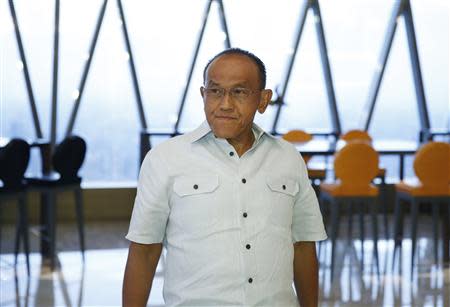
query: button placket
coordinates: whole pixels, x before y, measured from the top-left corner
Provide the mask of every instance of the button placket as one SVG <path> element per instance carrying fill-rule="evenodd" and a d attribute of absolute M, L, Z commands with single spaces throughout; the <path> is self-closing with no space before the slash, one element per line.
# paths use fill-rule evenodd
<path fill-rule="evenodd" d="M 254 288 L 254 279 L 257 273 L 256 262 L 257 258 L 255 253 L 254 236 L 252 236 L 255 221 L 253 218 L 252 212 L 249 212 L 248 204 L 254 198 L 251 194 L 254 186 L 258 182 L 253 182 L 250 174 L 246 170 L 246 161 L 244 158 L 238 168 L 237 179 L 237 185 L 240 193 L 241 209 L 241 239 L 241 256 L 243 260 L 243 267 L 242 276 L 246 281 L 248 286 Z"/>
<path fill-rule="evenodd" d="M 242 218 L 247 218 L 248 216 L 248 214 L 246 210 L 243 210 L 242 216 L 244 217 Z M 245 177 L 241 177 L 241 180 L 242 184 L 246 184 L 247 183 L 247 179 Z"/>
<path fill-rule="evenodd" d="M 243 276 L 246 280 L 248 284 L 251 284 L 253 281 L 252 275 L 254 271 L 252 268 L 252 264 L 254 261 L 253 253 L 250 249 L 251 247 L 248 241 L 248 230 L 251 225 L 249 224 L 248 215 L 246 204 L 248 197 L 248 187 L 246 186 L 247 180 L 244 175 L 239 172 L 237 179 L 239 180 L 238 185 L 238 189 L 240 194 L 241 206 L 241 214 L 242 222 L 241 235 L 242 249 L 241 251 L 243 259 Z"/>

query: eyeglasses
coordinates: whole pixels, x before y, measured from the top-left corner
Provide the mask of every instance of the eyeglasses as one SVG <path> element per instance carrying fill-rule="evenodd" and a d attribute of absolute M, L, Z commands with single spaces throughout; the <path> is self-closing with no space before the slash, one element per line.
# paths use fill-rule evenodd
<path fill-rule="evenodd" d="M 219 99 L 225 96 L 227 92 L 229 93 L 230 97 L 238 101 L 244 101 L 251 95 L 257 92 L 259 92 L 262 90 L 254 90 L 246 88 L 240 87 L 231 88 L 227 89 L 219 87 L 212 87 L 208 88 L 202 87 L 203 90 L 206 96 L 206 98 L 211 99 Z"/>

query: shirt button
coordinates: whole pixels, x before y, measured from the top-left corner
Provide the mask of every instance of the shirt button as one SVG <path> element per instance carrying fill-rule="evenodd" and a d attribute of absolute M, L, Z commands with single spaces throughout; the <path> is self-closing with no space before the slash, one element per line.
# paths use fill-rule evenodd
<path fill-rule="evenodd" d="M 244 219 L 245 218 L 249 215 L 245 212 L 243 214 Z"/>
<path fill-rule="evenodd" d="M 249 245 L 248 243 L 246 246 L 246 249 L 250 249 L 251 247 L 250 243 Z"/>
<path fill-rule="evenodd" d="M 249 283 L 252 283 L 253 281 L 252 277 L 251 279 L 250 277 L 248 280 Z"/>
<path fill-rule="evenodd" d="M 244 177 L 242 180 L 242 183 L 246 184 L 244 183 L 246 183 L 246 179 Z"/>
<path fill-rule="evenodd" d="M 286 190 L 286 185 L 283 185 L 282 188 L 284 190 Z"/>
<path fill-rule="evenodd" d="M 198 185 L 196 184 L 192 187 L 196 190 L 198 189 Z"/>
<path fill-rule="evenodd" d="M 230 157 L 231 156 L 234 156 L 234 152 L 229 152 Z"/>

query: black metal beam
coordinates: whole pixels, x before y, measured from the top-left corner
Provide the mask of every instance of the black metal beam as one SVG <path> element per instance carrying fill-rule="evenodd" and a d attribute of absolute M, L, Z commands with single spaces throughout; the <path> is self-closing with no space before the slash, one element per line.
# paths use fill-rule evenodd
<path fill-rule="evenodd" d="M 117 4 L 119 9 L 120 16 L 122 21 L 122 28 L 127 50 L 129 57 L 130 68 L 132 79 L 138 110 L 140 120 L 141 124 L 141 129 L 147 129 L 147 124 L 145 116 L 145 113 L 142 101 L 138 80 L 137 74 L 134 62 L 132 50 L 127 28 L 126 24 L 126 20 L 121 0 L 117 0 Z"/>
<path fill-rule="evenodd" d="M 224 32 L 226 36 L 225 39 L 225 44 L 226 48 L 230 48 L 231 46 L 230 37 L 229 39 L 229 34 L 225 13 L 223 2 L 222 0 L 217 0 L 219 7 L 219 15 L 222 29 Z"/>
<path fill-rule="evenodd" d="M 35 131 L 37 138 L 43 138 L 42 130 L 40 124 L 39 117 L 36 105 L 33 91 L 26 58 L 20 30 L 13 0 L 9 0 L 9 6 L 12 19 L 14 24 L 15 34 L 21 60 L 22 63 L 27 92 L 31 109 L 32 115 Z"/>
<path fill-rule="evenodd" d="M 201 29 L 198 37 L 196 46 L 191 64 L 182 97 L 180 101 L 178 113 L 176 122 L 174 126 L 174 133 L 178 133 L 179 129 L 179 126 L 183 112 L 186 99 L 195 66 L 200 48 L 203 37 L 210 11 L 211 5 L 214 0 L 208 0 L 205 9 L 203 17 L 203 21 Z"/>
<path fill-rule="evenodd" d="M 419 116 L 421 128 L 421 132 L 427 134 L 429 133 L 431 126 L 427 107 L 425 94 L 419 58 L 417 45 L 413 19 L 410 2 L 409 0 L 404 0 L 404 8 L 403 15 L 405 20 L 405 24 L 408 42 L 411 63 L 414 81 L 416 97 L 417 100 Z"/>
<path fill-rule="evenodd" d="M 141 131 L 140 136 L 140 143 L 139 162 L 139 168 L 143 161 L 147 153 L 147 152 L 151 150 L 151 143 L 150 138 L 151 134 L 147 133 L 145 132 L 147 131 Z"/>
<path fill-rule="evenodd" d="M 296 57 L 299 45 L 300 40 L 302 35 L 304 26 L 309 8 L 310 8 L 310 2 L 306 0 L 302 8 L 300 17 L 299 22 L 297 28 L 297 32 L 293 46 L 293 51 L 289 59 L 285 78 L 283 82 L 282 88 L 281 92 L 276 91 L 277 97 L 275 103 L 277 108 L 271 131 L 272 134 L 277 134 L 277 127 L 282 107 L 285 103 L 284 98 L 286 94 L 289 81 L 294 64 Z"/>
<path fill-rule="evenodd" d="M 322 66 L 325 82 L 327 90 L 327 94 L 331 119 L 333 128 L 333 132 L 337 135 L 341 135 L 341 126 L 337 106 L 331 71 L 324 31 L 318 0 L 313 0 L 311 5 L 315 16 L 316 31 L 319 47 L 321 58 Z"/>
<path fill-rule="evenodd" d="M 388 25 L 387 30 L 385 37 L 383 46 L 377 65 L 369 93 L 369 97 L 366 104 L 365 108 L 363 109 L 361 122 L 364 126 L 364 130 L 368 131 L 371 122 L 376 101 L 386 66 L 387 61 L 389 56 L 392 45 L 393 40 L 397 26 L 397 22 L 402 12 L 404 5 L 402 1 L 397 1 L 392 12 Z"/>
<path fill-rule="evenodd" d="M 416 40 L 412 13 L 411 9 L 410 0 L 402 0 L 396 3 L 389 23 L 384 46 L 380 58 L 380 66 L 375 73 L 368 101 L 363 116 L 367 116 L 363 118 L 364 124 L 364 129 L 368 130 L 370 125 L 377 97 L 389 55 L 395 33 L 398 18 L 402 16 L 404 17 L 411 63 L 413 75 L 421 129 L 420 133 L 421 139 L 428 139 L 431 127 L 427 108 L 425 95 Z"/>
<path fill-rule="evenodd" d="M 51 153 L 53 152 L 57 139 L 57 111 L 58 89 L 58 77 L 59 55 L 59 30 L 60 8 L 60 0 L 55 0 L 55 8 L 54 31 L 54 38 L 53 61 L 53 74 L 52 93 L 51 116 L 50 142 Z"/>
<path fill-rule="evenodd" d="M 316 31 L 321 58 L 322 67 L 326 86 L 330 113 L 332 122 L 333 130 L 331 134 L 338 135 L 341 133 L 341 128 L 335 95 L 331 72 L 322 20 L 318 0 L 306 0 L 302 9 L 301 12 L 294 44 L 294 50 L 289 60 L 285 78 L 281 92 L 282 93 L 277 93 L 277 98 L 273 103 L 277 105 L 277 109 L 272 127 L 271 133 L 275 135 L 279 134 L 277 128 L 282 108 L 285 104 L 285 97 L 294 63 L 298 50 L 299 45 L 307 15 L 309 9 L 312 9 L 316 18 Z"/>
<path fill-rule="evenodd" d="M 91 65 L 99 35 L 99 34 L 104 17 L 108 1 L 109 0 L 104 0 L 99 13 L 97 20 L 96 26 L 89 50 L 88 58 L 86 62 L 78 89 L 79 93 L 77 98 L 75 99 L 68 125 L 66 131 L 66 137 L 72 133 L 77 115 L 87 79 Z"/>

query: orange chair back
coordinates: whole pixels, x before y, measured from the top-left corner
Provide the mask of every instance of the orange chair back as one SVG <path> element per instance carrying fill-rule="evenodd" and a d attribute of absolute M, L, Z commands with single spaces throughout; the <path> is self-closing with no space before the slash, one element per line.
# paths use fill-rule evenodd
<path fill-rule="evenodd" d="M 444 191 L 449 188 L 450 182 L 450 144 L 442 142 L 429 142 L 421 147 L 415 155 L 414 164 L 414 170 L 416 175 L 425 187 L 433 187 L 433 189 L 441 189 Z"/>
<path fill-rule="evenodd" d="M 304 143 L 309 141 L 312 140 L 312 135 L 302 130 L 291 130 L 283 135 L 282 138 L 287 141 L 293 143 Z M 305 162 L 306 164 L 311 158 L 311 156 L 306 155 L 302 155 Z"/>
<path fill-rule="evenodd" d="M 302 130 L 291 130 L 282 136 L 283 139 L 289 142 L 294 143 L 300 143 L 307 142 L 311 140 L 312 140 L 312 135 Z"/>
<path fill-rule="evenodd" d="M 355 129 L 354 130 L 350 130 L 344 134 L 339 137 L 346 142 L 358 140 L 363 141 L 371 142 L 372 140 L 371 136 L 369 135 L 367 131 Z"/>
<path fill-rule="evenodd" d="M 335 156 L 334 167 L 336 177 L 340 179 L 343 186 L 354 187 L 358 187 L 369 186 L 378 173 L 378 154 L 371 145 L 364 141 L 360 142 L 357 141 L 346 144 Z"/>

